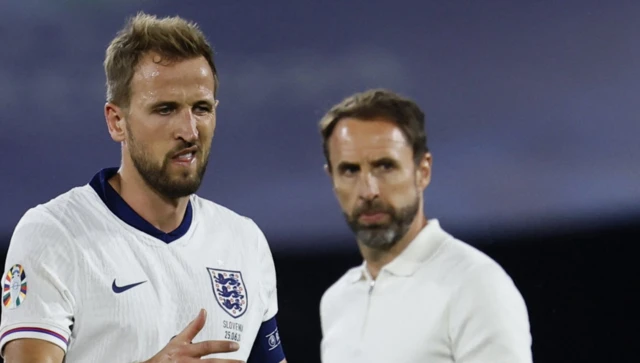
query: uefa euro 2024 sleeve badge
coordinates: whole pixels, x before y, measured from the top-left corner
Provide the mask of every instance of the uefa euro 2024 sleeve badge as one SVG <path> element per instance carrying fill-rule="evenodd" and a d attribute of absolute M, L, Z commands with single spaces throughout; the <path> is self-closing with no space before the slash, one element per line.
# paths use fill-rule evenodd
<path fill-rule="evenodd" d="M 7 272 L 5 276 L 3 290 L 3 305 L 8 309 L 14 309 L 20 306 L 25 300 L 27 293 L 27 277 L 24 268 L 19 264 L 14 264 Z"/>
<path fill-rule="evenodd" d="M 236 271 L 207 268 L 211 279 L 213 291 L 219 306 L 233 318 L 237 318 L 241 316 L 246 312 L 248 304 L 248 294 L 240 271 Z"/>

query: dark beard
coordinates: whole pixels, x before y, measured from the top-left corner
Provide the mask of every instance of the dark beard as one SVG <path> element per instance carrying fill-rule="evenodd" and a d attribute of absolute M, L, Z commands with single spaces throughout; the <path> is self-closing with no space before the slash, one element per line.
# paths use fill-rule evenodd
<path fill-rule="evenodd" d="M 357 240 L 366 246 L 374 249 L 383 250 L 387 250 L 394 246 L 397 242 L 405 236 L 409 229 L 419 210 L 420 201 L 418 197 L 409 205 L 397 210 L 387 206 L 374 202 L 369 202 L 356 210 L 351 216 L 345 215 L 348 225 L 355 234 Z M 383 224 L 374 224 L 364 225 L 359 223 L 358 218 L 363 214 L 376 212 L 385 213 L 389 215 L 390 220 Z"/>
<path fill-rule="evenodd" d="M 152 162 L 145 151 L 139 147 L 134 138 L 130 136 L 129 145 L 129 149 L 132 161 L 136 169 L 148 186 L 167 199 L 176 199 L 188 196 L 195 193 L 199 188 L 203 179 L 208 163 L 208 155 L 205 155 L 201 147 L 195 155 L 199 158 L 204 158 L 197 168 L 195 176 L 191 176 L 189 172 L 185 171 L 172 179 L 168 171 L 169 164 L 171 161 L 171 156 L 183 149 L 194 146 L 194 144 L 185 142 L 178 148 L 169 153 L 160 166 Z"/>

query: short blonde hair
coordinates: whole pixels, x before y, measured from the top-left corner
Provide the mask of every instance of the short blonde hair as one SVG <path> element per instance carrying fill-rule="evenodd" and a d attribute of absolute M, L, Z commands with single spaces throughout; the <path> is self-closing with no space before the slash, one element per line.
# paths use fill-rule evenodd
<path fill-rule="evenodd" d="M 210 66 L 214 77 L 214 97 L 217 93 L 218 87 L 218 77 L 213 57 L 213 50 L 198 25 L 177 16 L 158 19 L 157 17 L 140 12 L 135 16 L 130 18 L 109 45 L 107 49 L 104 64 L 106 79 L 106 101 L 125 108 L 129 106 L 131 94 L 130 84 L 140 59 L 149 52 L 156 52 L 167 61 L 176 61 L 196 58 L 201 56 L 205 58 Z"/>

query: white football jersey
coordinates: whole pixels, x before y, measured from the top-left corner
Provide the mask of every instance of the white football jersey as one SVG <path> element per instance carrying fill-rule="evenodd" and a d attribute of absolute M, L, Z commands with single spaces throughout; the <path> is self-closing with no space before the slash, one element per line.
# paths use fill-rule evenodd
<path fill-rule="evenodd" d="M 250 357 L 259 362 L 279 362 L 284 359 L 275 320 L 278 308 L 275 269 L 268 243 L 258 226 L 252 221 L 208 200 L 192 196 L 182 225 L 169 234 L 159 231 L 133 211 L 106 181 L 118 170 L 110 167 L 99 172 L 88 185 L 75 188 L 46 203 L 30 209 L 19 222 L 12 237 L 5 266 L 0 343 L 2 349 L 11 340 L 22 338 L 42 339 L 57 345 L 66 352 L 66 363 L 92 362 L 127 363 L 149 359 L 158 352 L 193 320 L 202 308 L 207 310 L 207 319 L 204 327 L 194 340 L 231 340 L 239 343 L 240 351 L 210 356 L 248 361 Z"/>

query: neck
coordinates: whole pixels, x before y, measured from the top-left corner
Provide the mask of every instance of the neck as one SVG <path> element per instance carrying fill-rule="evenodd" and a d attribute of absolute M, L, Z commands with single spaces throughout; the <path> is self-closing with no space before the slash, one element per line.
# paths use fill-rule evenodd
<path fill-rule="evenodd" d="M 160 195 L 150 188 L 142 178 L 137 171 L 122 166 L 117 174 L 108 181 L 114 189 L 132 209 L 144 219 L 158 229 L 166 233 L 172 232 L 181 224 L 185 214 L 189 199 L 189 196 L 176 199 L 169 199 Z"/>
<path fill-rule="evenodd" d="M 366 267 L 371 277 L 375 280 L 383 267 L 392 261 L 406 249 L 407 247 L 427 224 L 428 222 L 423 213 L 419 213 L 414 220 L 406 234 L 396 243 L 390 249 L 377 249 L 366 246 L 358 241 L 359 248 L 366 263 Z"/>

